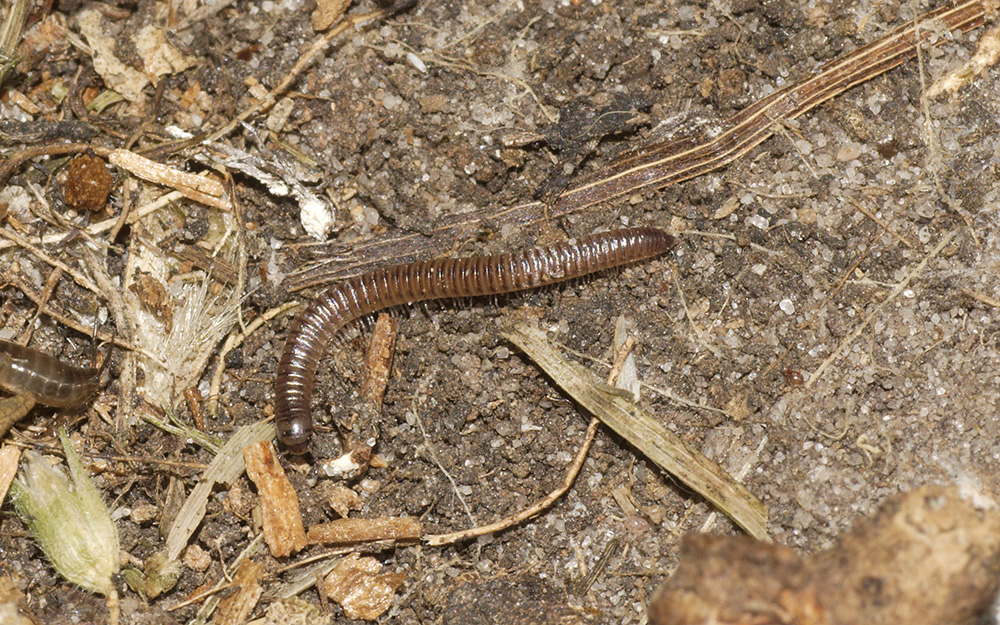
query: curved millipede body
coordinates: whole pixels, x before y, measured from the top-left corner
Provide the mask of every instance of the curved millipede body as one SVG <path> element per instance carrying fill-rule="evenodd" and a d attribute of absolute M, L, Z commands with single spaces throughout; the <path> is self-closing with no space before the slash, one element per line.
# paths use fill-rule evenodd
<path fill-rule="evenodd" d="M 75 407 L 84 403 L 99 387 L 103 368 L 82 368 L 69 365 L 54 357 L 40 351 L 7 341 L 0 341 L 0 388 L 15 394 L 30 394 L 38 403 L 58 407 Z"/>
<path fill-rule="evenodd" d="M 661 230 L 650 228 L 632 228 L 583 237 L 572 243 L 563 243 L 517 252 L 486 256 L 423 261 L 397 265 L 358 276 L 329 288 L 307 307 L 290 329 L 278 368 L 275 393 L 275 421 L 279 439 L 288 451 L 295 454 L 306 454 L 313 429 L 311 402 L 315 372 L 330 343 L 344 325 L 371 312 L 403 304 L 436 299 L 470 297 L 515 292 L 580 277 L 594 272 L 659 256 L 675 246 L 675 238 Z"/>

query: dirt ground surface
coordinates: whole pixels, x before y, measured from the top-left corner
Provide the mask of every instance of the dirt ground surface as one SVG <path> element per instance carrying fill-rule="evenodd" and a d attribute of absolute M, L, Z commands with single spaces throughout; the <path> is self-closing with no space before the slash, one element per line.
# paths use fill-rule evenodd
<path fill-rule="evenodd" d="M 217 143 L 290 168 L 318 196 L 337 206 L 329 242 L 316 242 L 300 224 L 300 204 L 244 172 L 233 173 L 235 213 L 179 199 L 116 232 L 74 236 L 83 216 L 66 204 L 66 157 L 34 158 L 7 180 L 5 228 L 98 285 L 95 295 L 67 272 L 48 282 L 52 264 L 17 244 L 0 248 L 3 340 L 33 335 L 30 345 L 76 364 L 90 363 L 92 320 L 109 330 L 131 315 L 118 337 L 157 356 L 128 366 L 121 349 L 113 352 L 110 379 L 89 409 L 69 412 L 37 407 L 8 438 L 52 448 L 52 423 L 68 423 L 116 516 L 127 565 L 139 568 L 163 546 L 163 532 L 214 453 L 196 439 L 155 426 L 170 419 L 224 442 L 238 427 L 271 416 L 277 361 L 294 311 L 277 315 L 227 356 L 216 416 L 207 409 L 221 342 L 234 327 L 280 304 L 313 297 L 323 282 L 381 264 L 431 256 L 497 253 L 636 224 L 668 228 L 680 241 L 668 257 L 559 286 L 504 297 L 397 308 L 400 332 L 380 422 L 347 426 L 376 438 L 381 465 L 348 484 L 362 499 L 352 517 L 413 516 L 436 534 L 488 523 L 522 510 L 560 484 L 590 419 L 501 335 L 516 322 L 534 324 L 603 376 L 611 361 L 615 319 L 623 315 L 634 338 L 643 407 L 740 479 L 768 508 L 773 540 L 807 553 L 824 547 L 889 495 L 927 483 L 963 482 L 990 497 L 1000 488 L 1000 230 L 998 220 L 1000 72 L 989 67 L 954 93 L 922 98 L 929 86 L 972 57 L 983 28 L 952 36 L 913 59 L 776 128 L 772 137 L 729 166 L 654 192 L 631 194 L 540 222 L 478 220 L 444 249 L 407 248 L 370 258 L 363 244 L 396 236 L 421 237 L 447 221 L 553 194 L 672 129 L 703 133 L 777 89 L 805 79 L 824 64 L 939 6 L 934 4 L 747 0 L 718 2 L 422 0 L 414 6 L 336 37 L 269 115 L 253 115 Z M 605 429 L 600 432 L 573 488 L 549 510 L 505 532 L 449 547 L 403 546 L 375 552 L 378 561 L 406 577 L 383 623 L 643 623 L 646 600 L 677 563 L 678 536 L 686 532 L 739 532 L 730 521 Z M 5 123 L 78 119 L 97 132 L 86 142 L 140 151 L 177 140 L 169 126 L 196 134 L 219 129 L 283 79 L 318 37 L 311 23 L 312 1 L 237 0 L 192 19 L 197 3 L 59 1 L 27 30 L 35 42 L 8 78 L 0 113 Z M 213 493 L 173 590 L 147 600 L 117 579 L 124 623 L 191 623 L 203 602 L 171 609 L 222 578 L 259 532 L 253 484 L 244 476 Z M 328 501 L 334 483 L 313 466 L 342 452 L 339 432 L 351 421 L 368 329 L 341 338 L 321 367 L 313 409 L 320 428 L 307 462 L 283 457 L 307 526 L 337 518 Z M 104 602 L 57 577 L 6 502 L 0 532 L 0 572 L 13 579 L 38 623 L 104 622 Z M 96 223 L 151 201 L 165 190 L 118 172 L 107 209 L 88 220 Z M 323 548 L 276 560 L 258 542 L 248 554 L 265 568 L 256 618 L 274 604 L 266 593 L 297 574 L 292 565 Z M 145 155 L 189 172 L 203 171 L 224 160 L 215 152 L 184 146 Z M 141 35 L 181 23 L 167 38 L 183 60 L 156 76 Z M 136 72 L 131 98 L 95 112 L 82 107 L 128 71 Z M 4 126 L 4 155 L 60 141 L 52 137 L 20 141 Z M 299 594 L 335 622 L 348 622 L 341 609 L 310 589 Z M 50 309 L 85 326 L 74 331 L 31 302 L 50 287 Z M 370 0 L 348 11 L 375 11 Z M 584 590 L 578 579 L 599 572 Z"/>

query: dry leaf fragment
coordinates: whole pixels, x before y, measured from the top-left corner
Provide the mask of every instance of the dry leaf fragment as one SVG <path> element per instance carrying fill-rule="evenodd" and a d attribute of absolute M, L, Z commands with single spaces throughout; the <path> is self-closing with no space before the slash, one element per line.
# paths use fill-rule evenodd
<path fill-rule="evenodd" d="M 132 567 L 126 568 L 123 572 L 123 576 L 131 589 L 141 595 L 147 600 L 153 599 L 173 589 L 176 585 L 181 572 L 181 563 L 176 560 L 169 560 L 163 552 L 157 552 L 147 559 L 141 571 Z"/>
<path fill-rule="evenodd" d="M 268 441 L 261 441 L 245 448 L 243 453 L 248 475 L 257 487 L 263 512 L 263 530 L 265 541 L 274 557 L 285 557 L 294 551 L 299 551 L 307 544 L 297 494 L 279 464 L 273 445 Z"/>
<path fill-rule="evenodd" d="M 101 77 L 106 85 L 131 102 L 140 102 L 144 101 L 143 90 L 150 80 L 141 72 L 126 64 L 116 56 L 116 38 L 105 33 L 104 28 L 105 21 L 98 9 L 86 8 L 78 14 L 77 21 L 81 33 L 92 49 L 92 60 L 94 69 Z"/>
<path fill-rule="evenodd" d="M 160 76 L 182 72 L 196 64 L 197 59 L 183 54 L 168 41 L 166 29 L 161 27 L 150 24 L 141 28 L 135 36 L 136 49 L 141 57 L 144 69 L 155 85 Z"/>
<path fill-rule="evenodd" d="M 376 558 L 368 557 L 361 558 L 356 554 L 350 554 L 344 558 L 324 580 L 322 591 L 331 599 L 340 604 L 348 618 L 355 619 L 375 620 L 389 608 L 396 591 L 405 580 L 405 573 L 391 573 L 379 574 L 382 566 Z"/>
<path fill-rule="evenodd" d="M 138 297 L 145 310 L 151 314 L 164 325 L 165 333 L 171 333 L 173 326 L 173 302 L 165 286 L 152 275 L 139 270 L 134 281 L 128 288 Z"/>

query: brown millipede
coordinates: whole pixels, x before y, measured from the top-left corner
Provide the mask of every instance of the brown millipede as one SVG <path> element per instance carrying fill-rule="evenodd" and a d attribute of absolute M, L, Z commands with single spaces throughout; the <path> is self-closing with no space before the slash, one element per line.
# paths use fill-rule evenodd
<path fill-rule="evenodd" d="M 397 265 L 363 274 L 331 287 L 314 300 L 291 326 L 278 367 L 275 392 L 275 420 L 279 441 L 292 454 L 306 454 L 313 429 L 311 402 L 315 372 L 330 343 L 344 325 L 374 311 L 420 301 L 502 294 L 543 286 L 662 255 L 675 245 L 675 238 L 661 230 L 652 228 L 631 228 L 582 237 L 575 243 L 563 243 L 517 252 L 485 256 L 422 261 Z"/>
<path fill-rule="evenodd" d="M 0 341 L 0 388 L 15 394 L 29 394 L 38 402 L 46 405 L 58 407 L 76 407 L 84 403 L 99 387 L 103 368 L 84 368 L 71 366 L 52 356 L 31 348 L 7 341 Z"/>

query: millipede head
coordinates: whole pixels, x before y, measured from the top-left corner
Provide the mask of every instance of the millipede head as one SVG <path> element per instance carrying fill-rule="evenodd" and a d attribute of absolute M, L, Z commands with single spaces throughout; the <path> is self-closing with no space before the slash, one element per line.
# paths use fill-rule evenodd
<path fill-rule="evenodd" d="M 281 443 L 285 451 L 289 454 L 299 456 L 308 454 L 310 450 L 310 442 L 312 433 L 311 428 L 304 427 L 300 420 L 291 419 L 293 420 L 281 421 L 276 422 L 277 433 L 278 439 Z"/>

